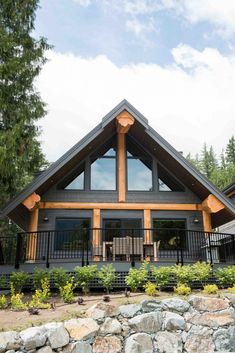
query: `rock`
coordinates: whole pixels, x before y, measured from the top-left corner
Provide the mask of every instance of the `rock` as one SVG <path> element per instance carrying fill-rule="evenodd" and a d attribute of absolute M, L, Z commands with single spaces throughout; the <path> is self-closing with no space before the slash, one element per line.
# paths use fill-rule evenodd
<path fill-rule="evenodd" d="M 113 305 L 109 303 L 101 302 L 98 303 L 94 305 L 86 311 L 86 316 L 93 319 L 97 320 L 102 319 L 106 317 L 112 317 L 117 315 L 118 313 L 118 309 Z"/>
<path fill-rule="evenodd" d="M 64 326 L 63 323 L 52 322 L 45 325 L 43 326 L 45 327 L 47 331 L 47 335 L 49 343 L 52 349 L 54 349 L 65 346 L 66 345 L 69 343 L 69 335 Z"/>
<path fill-rule="evenodd" d="M 145 333 L 137 333 L 130 336 L 126 339 L 124 350 L 125 353 L 153 353 L 153 345 L 152 341 L 151 336 Z"/>
<path fill-rule="evenodd" d="M 142 301 L 141 305 L 143 312 L 147 312 L 160 311 L 162 310 L 162 302 L 159 300 L 145 300 L 143 301 Z"/>
<path fill-rule="evenodd" d="M 95 336 L 99 329 L 99 325 L 96 322 L 96 321 L 90 318 L 81 318 L 79 319 L 72 319 L 64 323 L 66 329 L 69 333 L 70 337 L 74 340 L 85 340 L 91 338 Z"/>
<path fill-rule="evenodd" d="M 225 310 L 223 311 L 215 312 L 199 314 L 194 314 L 188 317 L 188 321 L 193 324 L 196 325 L 208 326 L 210 327 L 217 328 L 223 326 L 229 325 L 233 325 L 234 323 L 234 319 L 232 314 L 229 310 Z"/>
<path fill-rule="evenodd" d="M 226 350 L 230 351 L 231 345 L 230 337 L 230 333 L 228 329 L 220 329 L 214 332 L 213 339 L 215 344 L 216 350 Z"/>
<path fill-rule="evenodd" d="M 166 299 L 162 300 L 163 308 L 165 310 L 167 310 L 175 312 L 183 313 L 187 311 L 189 309 L 190 305 L 187 301 L 177 298 L 169 298 L 171 299 Z"/>
<path fill-rule="evenodd" d="M 53 353 L 53 352 L 50 346 L 46 346 L 44 347 L 43 347 L 37 350 L 37 353 Z"/>
<path fill-rule="evenodd" d="M 122 351 L 122 345 L 121 341 L 118 337 L 114 336 L 107 336 L 105 337 L 97 336 L 95 339 L 93 346 L 93 353 L 118 353 Z"/>
<path fill-rule="evenodd" d="M 118 320 L 113 318 L 106 318 L 104 323 L 103 324 L 100 329 L 100 332 L 103 334 L 120 334 L 122 330 L 122 327 Z"/>
<path fill-rule="evenodd" d="M 232 327 L 229 327 L 230 340 L 231 344 L 230 349 L 233 351 L 235 351 L 235 326 L 230 326 Z"/>
<path fill-rule="evenodd" d="M 75 342 L 77 343 L 72 344 L 72 349 L 71 353 L 92 353 L 92 349 L 89 343 L 81 341 L 79 342 Z"/>
<path fill-rule="evenodd" d="M 184 346 L 185 352 L 190 353 L 214 353 L 215 346 L 212 340 L 211 330 L 207 328 L 203 327 L 204 328 L 198 327 L 193 327 L 189 332 L 185 341 L 185 345 Z"/>
<path fill-rule="evenodd" d="M 231 304 L 235 307 L 235 294 L 229 293 L 225 293 L 225 297 L 229 300 Z"/>
<path fill-rule="evenodd" d="M 182 341 L 180 335 L 178 334 L 167 332 L 158 332 L 155 337 L 156 342 L 154 343 L 154 347 L 157 352 L 162 353 L 182 353 Z"/>
<path fill-rule="evenodd" d="M 28 351 L 36 348 L 41 347 L 45 344 L 47 338 L 46 334 L 46 330 L 45 327 L 41 326 L 39 327 L 31 327 L 27 329 L 20 332 L 20 336 L 23 342 L 23 344 L 26 350 Z"/>
<path fill-rule="evenodd" d="M 7 350 L 6 353 L 15 353 L 15 350 Z"/>
<path fill-rule="evenodd" d="M 164 315 L 164 321 L 163 325 L 166 330 L 170 331 L 181 330 L 185 329 L 185 321 L 183 317 L 178 314 L 171 312 L 165 312 Z"/>
<path fill-rule="evenodd" d="M 162 322 L 162 313 L 160 312 L 154 312 L 150 313 L 147 313 L 139 315 L 129 320 L 129 324 L 132 329 L 138 332 L 152 333 L 156 333 L 157 331 L 161 330 Z"/>
<path fill-rule="evenodd" d="M 119 312 L 123 317 L 130 318 L 134 317 L 141 309 L 141 305 L 137 304 L 129 304 L 127 305 L 123 305 L 119 307 Z"/>
<path fill-rule="evenodd" d="M 191 296 L 189 299 L 189 303 L 192 305 L 195 310 L 200 311 L 208 311 L 212 312 L 224 310 L 230 307 L 228 301 L 220 298 L 214 298 Z"/>
<path fill-rule="evenodd" d="M 13 350 L 19 349 L 22 343 L 18 333 L 15 331 L 9 331 L 7 332 L 0 332 L 0 351 Z"/>

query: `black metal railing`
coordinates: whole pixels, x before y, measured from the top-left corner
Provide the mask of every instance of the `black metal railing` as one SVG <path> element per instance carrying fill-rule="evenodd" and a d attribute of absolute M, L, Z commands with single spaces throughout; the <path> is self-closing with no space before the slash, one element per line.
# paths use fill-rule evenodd
<path fill-rule="evenodd" d="M 49 267 L 51 262 L 75 262 L 82 265 L 88 265 L 91 261 L 130 262 L 133 267 L 136 261 L 142 261 L 146 259 L 150 261 L 170 262 L 182 264 L 187 263 L 192 263 L 198 261 L 205 261 L 211 264 L 224 262 L 231 263 L 235 263 L 235 235 L 222 233 L 197 231 L 181 229 L 150 229 L 143 228 L 139 229 L 97 228 L 80 228 L 71 230 L 53 230 L 22 233 L 18 233 L 16 237 L 0 237 L 0 264 L 11 264 L 15 263 L 15 267 L 19 268 L 20 264 L 26 262 L 32 262 L 45 263 L 46 267 Z"/>

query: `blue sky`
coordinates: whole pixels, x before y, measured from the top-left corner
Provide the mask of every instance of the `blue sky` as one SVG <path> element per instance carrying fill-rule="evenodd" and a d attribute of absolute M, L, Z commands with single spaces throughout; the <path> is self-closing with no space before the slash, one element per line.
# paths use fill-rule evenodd
<path fill-rule="evenodd" d="M 235 87 L 235 0 L 41 0 L 36 19 L 35 36 L 45 36 L 54 47 L 48 54 L 49 61 L 44 67 L 37 84 L 43 98 L 48 103 L 48 116 L 41 122 L 43 147 L 49 159 L 54 160 L 64 152 L 100 121 L 103 116 L 124 98 L 128 100 L 149 119 L 149 123 L 171 143 L 186 154 L 190 151 L 195 153 L 200 151 L 204 142 L 213 145 L 218 154 L 226 144 L 230 136 L 235 133 L 234 117 L 235 105 L 234 101 Z M 49 142 L 55 132 L 60 138 L 61 143 L 59 147 Z"/>

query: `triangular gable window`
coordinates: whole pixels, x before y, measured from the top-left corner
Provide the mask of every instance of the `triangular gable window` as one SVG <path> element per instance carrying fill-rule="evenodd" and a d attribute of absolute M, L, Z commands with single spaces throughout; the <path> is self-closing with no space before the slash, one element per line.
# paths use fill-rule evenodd
<path fill-rule="evenodd" d="M 160 165 L 158 163 L 158 183 L 159 191 L 164 191 L 169 192 L 167 191 L 173 192 L 171 191 L 178 192 L 182 192 L 184 191 L 184 187 L 167 171 Z"/>
<path fill-rule="evenodd" d="M 79 167 L 74 170 L 68 175 L 65 178 L 58 186 L 59 189 L 70 190 L 84 190 L 85 169 L 85 165 L 83 162 Z"/>
<path fill-rule="evenodd" d="M 83 190 L 84 188 L 84 171 L 80 174 L 73 180 L 63 189 L 67 190 Z"/>

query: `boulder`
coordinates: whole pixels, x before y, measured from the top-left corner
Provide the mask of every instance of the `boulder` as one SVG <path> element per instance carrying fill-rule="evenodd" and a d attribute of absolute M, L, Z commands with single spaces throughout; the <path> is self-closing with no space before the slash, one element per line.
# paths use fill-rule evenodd
<path fill-rule="evenodd" d="M 114 318 L 106 318 L 103 324 L 100 329 L 100 333 L 105 334 L 120 334 L 122 330 L 122 327 L 118 320 Z"/>
<path fill-rule="evenodd" d="M 0 332 L 0 351 L 13 350 L 19 349 L 22 343 L 18 333 L 15 331 L 9 331 L 7 332 Z"/>
<path fill-rule="evenodd" d="M 141 309 L 141 305 L 137 304 L 129 304 L 127 305 L 123 305 L 119 307 L 119 312 L 123 317 L 127 318 L 131 318 L 135 316 Z"/>
<path fill-rule="evenodd" d="M 224 310 L 222 311 L 216 312 L 212 312 L 200 314 L 194 314 L 190 316 L 187 318 L 189 322 L 195 325 L 209 326 L 210 327 L 217 328 L 222 326 L 233 325 L 234 323 L 233 313 L 229 310 Z"/>
<path fill-rule="evenodd" d="M 142 310 L 143 312 L 147 312 L 160 311 L 162 310 L 162 302 L 159 300 L 144 300 L 144 302 L 143 300 L 141 304 Z"/>
<path fill-rule="evenodd" d="M 46 329 L 46 334 L 48 338 L 49 343 L 52 349 L 60 348 L 61 347 L 66 346 L 69 342 L 69 335 L 63 324 L 63 323 L 52 322 L 45 325 L 44 326 Z"/>
<path fill-rule="evenodd" d="M 158 332 L 155 337 L 154 347 L 157 352 L 162 353 L 182 353 L 182 341 L 180 335 L 175 333 L 167 332 Z"/>
<path fill-rule="evenodd" d="M 118 313 L 118 309 L 113 305 L 109 303 L 101 302 L 98 303 L 94 305 L 86 311 L 86 316 L 93 319 L 98 320 L 102 319 L 106 317 L 112 317 L 117 315 Z"/>
<path fill-rule="evenodd" d="M 163 308 L 165 310 L 182 313 L 183 313 L 189 310 L 190 305 L 188 302 L 179 298 L 168 298 L 170 299 L 166 299 L 162 300 Z"/>
<path fill-rule="evenodd" d="M 180 330 L 184 330 L 185 328 L 185 319 L 180 315 L 176 313 L 170 312 L 165 312 L 164 315 L 164 319 L 163 326 L 166 330 L 171 331 Z"/>
<path fill-rule="evenodd" d="M 37 350 L 36 352 L 39 353 L 53 353 L 53 352 L 50 346 L 47 346 L 43 347 Z"/>
<path fill-rule="evenodd" d="M 190 353 L 214 353 L 215 347 L 215 346 L 212 339 L 212 330 L 209 329 L 205 327 L 201 328 L 202 327 L 193 327 L 189 332 L 187 335 L 184 346 L 185 352 Z"/>
<path fill-rule="evenodd" d="M 115 336 L 108 336 L 104 337 L 100 336 L 97 336 L 95 339 L 93 346 L 93 353 L 120 353 L 122 350 L 122 344 L 120 338 L 119 338 Z"/>
<path fill-rule="evenodd" d="M 213 339 L 215 344 L 216 350 L 222 350 L 220 351 L 226 350 L 230 351 L 231 345 L 232 344 L 231 339 L 230 333 L 228 329 L 220 329 L 216 331 L 215 331 L 213 335 Z"/>
<path fill-rule="evenodd" d="M 85 340 L 91 338 L 95 336 L 99 329 L 99 325 L 96 322 L 96 321 L 90 318 L 81 318 L 79 319 L 72 319 L 68 321 L 65 321 L 64 325 L 70 336 L 73 340 Z"/>
<path fill-rule="evenodd" d="M 150 313 L 147 313 L 139 315 L 129 320 L 129 326 L 134 330 L 138 332 L 152 333 L 156 333 L 157 331 L 161 330 L 162 322 L 162 313 L 160 312 L 154 312 Z"/>
<path fill-rule="evenodd" d="M 229 303 L 228 301 L 221 298 L 211 298 L 200 296 L 201 297 L 195 296 L 191 296 L 189 299 L 189 303 L 192 305 L 195 310 L 200 311 L 208 311 L 212 312 L 224 310 L 228 308 L 229 308 Z"/>
<path fill-rule="evenodd" d="M 41 327 L 31 327 L 27 329 L 20 332 L 20 336 L 23 342 L 23 344 L 26 350 L 31 350 L 36 348 L 41 347 L 45 344 L 47 338 L 46 334 L 46 330 L 44 326 L 39 326 Z"/>
<path fill-rule="evenodd" d="M 145 333 L 137 333 L 132 335 L 127 338 L 125 343 L 124 350 L 125 353 L 153 353 L 153 345 L 152 341 L 151 336 Z"/>
<path fill-rule="evenodd" d="M 73 344 L 72 345 L 72 349 L 71 353 L 92 353 L 92 349 L 89 343 L 81 341 L 77 342 Z"/>

